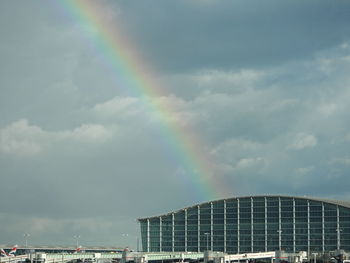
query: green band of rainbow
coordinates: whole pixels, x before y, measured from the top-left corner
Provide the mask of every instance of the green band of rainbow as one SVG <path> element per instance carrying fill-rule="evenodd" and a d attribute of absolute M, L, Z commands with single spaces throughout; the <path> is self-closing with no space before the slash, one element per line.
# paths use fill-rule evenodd
<path fill-rule="evenodd" d="M 164 93 L 163 85 L 161 85 L 152 78 L 152 74 L 149 66 L 144 63 L 133 44 L 128 39 L 126 34 L 121 31 L 121 27 L 115 24 L 107 23 L 104 17 L 104 7 L 100 4 L 104 1 L 72 0 L 62 1 L 64 8 L 81 27 L 85 29 L 89 38 L 94 44 L 99 52 L 103 53 L 104 57 L 114 73 L 118 75 L 119 83 L 133 95 L 141 99 L 150 113 L 156 114 L 160 121 L 159 128 L 163 137 L 163 142 L 171 149 L 188 176 L 188 188 L 192 189 L 196 201 L 203 201 L 203 200 L 221 197 L 232 191 L 225 191 L 225 187 L 219 184 L 219 180 L 215 180 L 212 163 L 209 159 L 205 145 L 198 135 L 188 128 L 181 125 L 173 118 L 171 105 L 166 105 L 160 98 Z"/>

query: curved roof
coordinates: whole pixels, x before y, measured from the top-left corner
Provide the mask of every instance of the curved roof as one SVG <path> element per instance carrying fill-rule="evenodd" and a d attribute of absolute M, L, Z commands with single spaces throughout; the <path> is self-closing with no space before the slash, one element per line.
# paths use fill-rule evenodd
<path fill-rule="evenodd" d="M 169 215 L 195 207 L 214 202 L 221 202 L 219 201 L 238 199 L 249 198 L 254 197 L 252 198 L 271 197 L 292 198 L 298 199 L 302 199 L 316 201 L 345 207 L 350 209 L 350 201 L 346 201 L 327 199 L 304 196 L 296 196 L 276 195 L 257 195 L 255 196 L 242 196 L 222 199 L 210 201 L 197 204 L 184 208 L 180 209 L 164 214 L 156 216 L 147 217 L 138 219 L 139 221 L 154 218 L 158 218 L 160 217 Z"/>

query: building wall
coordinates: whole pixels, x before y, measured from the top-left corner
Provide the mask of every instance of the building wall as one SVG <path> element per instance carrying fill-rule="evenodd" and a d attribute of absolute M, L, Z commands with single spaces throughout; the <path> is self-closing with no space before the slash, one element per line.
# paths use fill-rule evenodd
<path fill-rule="evenodd" d="M 339 249 L 350 251 L 350 208 L 335 204 L 317 200 L 293 197 L 269 196 L 234 198 L 205 203 L 184 209 L 158 217 L 140 219 L 143 251 L 153 252 L 164 251 L 201 251 L 208 250 L 221 251 L 229 253 L 238 253 L 272 251 L 281 249 L 290 252 L 306 251 L 311 252 L 324 252 Z"/>

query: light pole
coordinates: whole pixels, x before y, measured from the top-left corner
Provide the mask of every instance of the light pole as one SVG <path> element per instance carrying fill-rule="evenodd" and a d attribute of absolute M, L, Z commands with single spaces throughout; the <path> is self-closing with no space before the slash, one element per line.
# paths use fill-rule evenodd
<path fill-rule="evenodd" d="M 80 247 L 79 246 L 79 240 L 81 236 L 79 235 L 75 235 L 73 236 L 76 240 L 76 248 Z"/>
<path fill-rule="evenodd" d="M 23 236 L 25 240 L 25 248 L 27 251 L 28 243 L 28 239 L 30 236 L 30 234 L 28 233 L 24 233 Z"/>
<path fill-rule="evenodd" d="M 336 228 L 337 236 L 337 250 L 341 249 L 340 248 L 340 232 L 343 230 L 338 227 Z"/>
<path fill-rule="evenodd" d="M 123 233 L 122 236 L 124 237 L 123 240 L 126 240 L 126 243 L 129 243 L 127 242 L 129 234 L 127 233 Z M 126 245 L 126 246 L 123 244 L 124 247 L 127 248 L 130 246 L 128 245 Z"/>
<path fill-rule="evenodd" d="M 281 236 L 282 230 L 280 229 L 276 231 L 279 233 L 279 238 L 278 236 L 279 242 L 279 249 L 281 252 Z"/>
<path fill-rule="evenodd" d="M 205 233 L 204 233 L 206 237 L 206 249 L 208 252 L 208 246 L 209 234 L 211 234 L 207 232 Z"/>

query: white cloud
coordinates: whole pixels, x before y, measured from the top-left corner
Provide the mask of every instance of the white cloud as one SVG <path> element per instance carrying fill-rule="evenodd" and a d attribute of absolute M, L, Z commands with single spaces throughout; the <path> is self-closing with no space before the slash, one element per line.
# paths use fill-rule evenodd
<path fill-rule="evenodd" d="M 266 76 L 266 72 L 262 71 L 250 70 L 244 70 L 228 72 L 224 71 L 212 70 L 207 71 L 202 71 L 193 76 L 200 85 L 206 85 L 210 84 L 210 85 L 214 84 L 218 82 L 222 84 L 224 83 L 238 86 L 242 86 L 242 85 L 246 87 L 251 85 L 256 84 L 257 81 L 261 80 L 261 78 Z"/>
<path fill-rule="evenodd" d="M 207 119 L 207 114 L 200 109 L 202 108 L 197 108 L 196 101 L 190 100 L 185 100 L 181 98 L 174 95 L 170 95 L 168 96 L 163 96 L 155 99 L 163 118 L 177 126 L 181 126 L 182 127 L 187 126 L 191 127 L 196 125 L 192 125 Z"/>
<path fill-rule="evenodd" d="M 267 167 L 268 163 L 268 159 L 264 155 L 269 147 L 269 145 L 265 145 L 260 143 L 251 141 L 244 139 L 231 139 L 215 146 L 211 152 L 211 154 L 217 161 L 216 169 L 221 173 L 228 174 L 233 174 L 240 175 L 236 172 L 242 172 L 248 169 L 255 169 L 258 171 L 263 168 Z"/>
<path fill-rule="evenodd" d="M 28 124 L 28 120 L 22 119 L 11 124 L 1 129 L 0 130 L 0 152 L 22 156 L 28 156 L 40 154 L 49 146 L 55 143 L 69 143 L 69 141 L 74 141 L 82 143 L 103 143 L 112 137 L 112 132 L 103 126 L 96 124 L 84 124 L 72 130 L 62 131 L 47 131 L 38 126 Z"/>
<path fill-rule="evenodd" d="M 140 100 L 138 98 L 130 97 L 114 97 L 114 98 L 103 103 L 97 104 L 93 107 L 93 112 L 99 116 L 99 117 L 106 118 L 116 118 L 114 117 L 123 118 L 128 118 L 132 116 L 134 116 L 141 113 L 142 109 L 140 104 Z"/>
<path fill-rule="evenodd" d="M 40 153 L 43 149 L 47 143 L 47 133 L 39 127 L 28 124 L 28 121 L 23 119 L 13 123 L 6 127 L 0 130 L 0 151 L 6 153 L 15 153 L 19 155 L 32 155 Z"/>
<path fill-rule="evenodd" d="M 313 171 L 315 168 L 314 166 L 310 166 L 308 167 L 303 167 L 295 169 L 295 173 L 298 175 L 301 175 L 302 176 L 307 174 Z"/>
<path fill-rule="evenodd" d="M 256 167 L 264 164 L 264 159 L 261 157 L 256 157 L 254 158 L 243 158 L 238 161 L 236 165 L 236 168 L 239 169 L 243 169 Z"/>
<path fill-rule="evenodd" d="M 343 158 L 335 158 L 329 162 L 331 163 L 329 164 L 339 164 L 346 165 L 350 165 L 350 158 L 345 157 Z"/>
<path fill-rule="evenodd" d="M 143 100 L 135 97 L 115 97 L 112 99 L 94 106 L 92 110 L 93 114 L 98 118 L 108 122 L 116 120 L 122 121 L 128 125 L 140 125 L 143 120 L 153 125 L 154 122 L 165 121 L 170 122 L 177 126 L 186 126 L 194 122 L 197 122 L 206 118 L 196 106 L 194 102 L 190 100 L 188 101 L 171 94 L 167 96 L 150 97 Z"/>
<path fill-rule="evenodd" d="M 234 71 L 226 72 L 228 71 L 211 70 L 199 72 L 191 76 L 196 84 L 203 90 L 212 90 L 214 87 L 216 91 L 224 90 L 233 93 L 239 93 L 243 91 L 248 89 L 255 88 L 257 84 L 269 75 L 268 71 L 246 70 Z"/>
<path fill-rule="evenodd" d="M 241 153 L 248 153 L 253 152 L 259 149 L 262 146 L 259 143 L 243 139 L 231 139 L 227 141 L 219 144 L 212 150 L 212 154 L 220 154 L 227 155 L 231 157 L 232 157 L 233 151 Z"/>
<path fill-rule="evenodd" d="M 60 137 L 74 140 L 84 142 L 98 143 L 102 143 L 109 139 L 112 135 L 112 132 L 108 130 L 108 129 L 101 125 L 95 124 L 84 124 L 79 127 L 71 131 L 59 132 L 58 131 L 57 135 L 59 139 Z"/>
<path fill-rule="evenodd" d="M 334 103 L 329 103 L 327 104 L 320 104 L 318 107 L 318 111 L 323 115 L 327 117 L 331 116 L 332 115 L 337 112 L 338 106 Z"/>
<path fill-rule="evenodd" d="M 307 148 L 311 148 L 317 145 L 317 139 L 313 134 L 299 133 L 295 136 L 295 137 L 293 141 L 289 146 L 290 149 L 301 150 Z"/>

